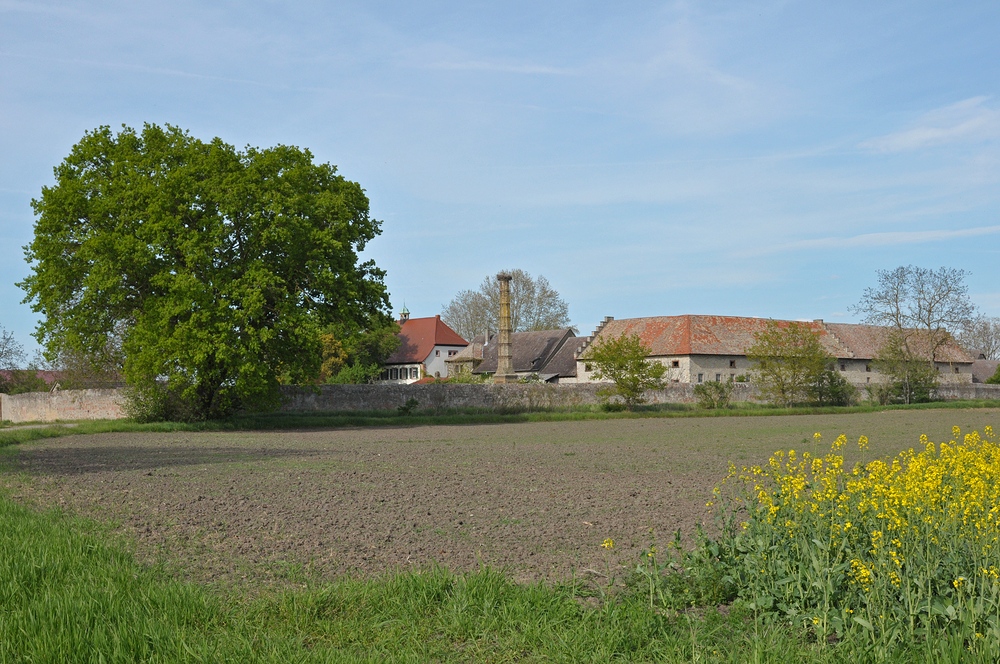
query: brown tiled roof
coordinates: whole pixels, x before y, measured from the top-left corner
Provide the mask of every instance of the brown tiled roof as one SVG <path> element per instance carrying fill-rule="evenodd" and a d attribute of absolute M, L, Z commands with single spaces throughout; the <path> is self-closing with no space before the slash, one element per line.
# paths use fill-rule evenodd
<path fill-rule="evenodd" d="M 615 320 L 609 320 L 588 348 L 592 348 L 602 338 L 616 338 L 623 335 L 636 334 L 651 351 L 651 356 L 692 355 L 743 355 L 747 347 L 753 344 L 755 334 L 766 329 L 769 319 L 727 316 L 684 315 Z M 817 332 L 824 347 L 832 355 L 837 356 L 842 349 L 824 330 L 821 322 L 799 322 Z M 792 321 L 775 321 L 781 326 L 787 326 Z"/>
<path fill-rule="evenodd" d="M 441 320 L 440 315 L 434 317 L 418 318 L 411 318 L 404 322 L 398 335 L 401 340 L 401 346 L 386 360 L 385 364 L 397 364 L 420 363 L 424 362 L 433 350 L 436 345 L 461 346 L 467 346 L 468 342 L 461 337 Z"/>
<path fill-rule="evenodd" d="M 973 382 L 980 383 L 984 383 L 996 373 L 998 366 L 1000 362 L 993 360 L 978 359 L 973 362 L 972 366 Z"/>
<path fill-rule="evenodd" d="M 539 373 L 568 338 L 575 338 L 571 329 L 566 329 L 519 332 L 511 334 L 512 369 L 517 373 Z M 498 337 L 494 336 L 483 350 L 483 361 L 473 373 L 495 373 L 497 369 L 499 344 Z"/>
<path fill-rule="evenodd" d="M 891 331 L 890 328 L 869 325 L 834 323 L 824 323 L 827 330 L 838 339 L 850 354 L 837 357 L 868 360 L 876 358 L 880 349 L 884 346 Z M 936 361 L 945 362 L 965 364 L 973 361 L 972 356 L 958 344 L 952 340 L 948 342 L 936 351 Z M 929 338 L 922 333 L 916 331 L 913 341 L 915 351 L 920 352 L 921 341 Z"/>
<path fill-rule="evenodd" d="M 651 349 L 650 356 L 711 355 L 744 356 L 746 348 L 753 344 L 755 334 L 766 329 L 769 319 L 726 316 L 683 315 L 614 320 L 608 320 L 581 357 L 586 358 L 590 349 L 603 338 L 616 338 L 623 335 L 635 334 Z M 815 332 L 827 353 L 838 359 L 873 359 L 883 344 L 889 329 L 865 325 L 825 323 L 818 321 L 797 322 Z M 939 362 L 971 363 L 973 358 L 952 341 L 938 352 Z M 777 320 L 778 326 L 789 326 L 793 321 Z"/>
<path fill-rule="evenodd" d="M 34 370 L 26 369 L 25 371 L 34 371 L 35 376 L 44 381 L 46 385 L 51 385 L 60 380 L 64 380 L 65 372 L 48 370 Z M 9 380 L 13 377 L 13 372 L 9 370 L 0 370 L 0 379 Z"/>

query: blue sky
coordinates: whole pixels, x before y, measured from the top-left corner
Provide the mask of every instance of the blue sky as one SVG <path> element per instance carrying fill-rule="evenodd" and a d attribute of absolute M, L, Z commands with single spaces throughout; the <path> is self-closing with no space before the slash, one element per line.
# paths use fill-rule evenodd
<path fill-rule="evenodd" d="M 28 272 L 21 247 L 31 240 L 34 218 L 29 204 L 84 132 L 100 125 L 175 124 L 206 140 L 218 136 L 235 146 L 299 145 L 364 187 L 384 231 L 365 253 L 385 269 L 395 312 L 405 304 L 414 316 L 434 315 L 459 291 L 506 267 L 544 275 L 569 304 L 572 320 L 585 335 L 603 318 L 692 313 L 854 321 L 848 309 L 875 280 L 875 271 L 907 264 L 966 268 L 971 296 L 985 314 L 1000 316 L 1000 285 L 995 277 L 1000 243 L 1000 8 L 997 2 L 425 2 L 61 2 L 0 0 L 0 323 L 29 348 L 36 319 L 14 284 Z"/>

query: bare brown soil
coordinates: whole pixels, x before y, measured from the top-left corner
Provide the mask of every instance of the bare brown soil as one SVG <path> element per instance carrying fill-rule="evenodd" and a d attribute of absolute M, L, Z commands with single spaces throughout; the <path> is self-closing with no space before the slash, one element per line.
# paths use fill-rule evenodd
<path fill-rule="evenodd" d="M 130 433 L 72 436 L 5 449 L 1 482 L 16 500 L 98 519 L 132 540 L 143 560 L 163 560 L 188 578 L 233 583 L 287 579 L 305 573 L 329 578 L 344 573 L 364 575 L 437 563 L 459 571 L 485 564 L 505 568 L 518 580 L 561 580 L 634 563 L 650 543 L 651 529 L 662 545 L 678 529 L 689 536 L 697 524 L 713 522 L 705 503 L 733 460 L 738 465 L 763 463 L 775 449 L 813 450 L 812 433 L 820 430 L 827 444 L 842 432 L 854 440 L 863 433 L 871 439 L 870 455 L 885 456 L 915 445 L 921 433 L 946 441 L 954 424 L 969 430 L 1000 422 L 998 410 L 937 410 L 827 416 L 614 420 L 523 424 L 236 433 Z M 609 536 L 617 543 L 610 554 L 599 545 Z"/>

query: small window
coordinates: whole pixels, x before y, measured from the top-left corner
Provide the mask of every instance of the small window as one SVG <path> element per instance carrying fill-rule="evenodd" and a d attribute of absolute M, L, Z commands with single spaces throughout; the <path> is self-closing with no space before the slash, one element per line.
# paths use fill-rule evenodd
<path fill-rule="evenodd" d="M 867 372 L 871 372 L 871 366 L 870 364 L 866 364 L 865 367 L 865 371 Z"/>
<path fill-rule="evenodd" d="M 735 382 L 735 374 L 733 373 L 732 372 L 729 376 L 729 381 L 731 382 Z"/>
<path fill-rule="evenodd" d="M 448 356 L 451 357 L 457 355 L 458 351 L 456 350 L 449 350 L 448 352 Z"/>
<path fill-rule="evenodd" d="M 381 373 L 380 378 L 383 380 L 388 380 L 390 375 L 390 374 L 389 370 L 383 370 Z"/>
<path fill-rule="evenodd" d="M 396 368 L 394 368 L 390 370 L 390 379 L 393 380 L 398 380 L 399 376 L 399 370 Z"/>
<path fill-rule="evenodd" d="M 413 379 L 418 379 L 419 369 L 415 367 L 410 369 L 410 378 Z"/>
<path fill-rule="evenodd" d="M 716 375 L 715 373 L 715 382 L 721 382 L 721 374 L 717 373 Z"/>
<path fill-rule="evenodd" d="M 435 350 L 435 356 L 440 356 L 440 350 L 438 349 L 439 350 Z"/>
<path fill-rule="evenodd" d="M 591 372 L 592 370 L 592 365 L 590 364 L 585 364 L 585 371 L 587 372 Z"/>
<path fill-rule="evenodd" d="M 729 363 L 729 367 L 731 368 L 735 368 L 736 366 L 736 360 L 730 360 Z"/>
<path fill-rule="evenodd" d="M 866 383 L 870 383 L 870 377 L 866 377 Z"/>
<path fill-rule="evenodd" d="M 959 367 L 955 366 L 956 367 L 953 367 L 955 375 L 956 374 L 960 373 Z"/>
<path fill-rule="evenodd" d="M 846 371 L 846 363 L 840 363 L 840 371 L 842 372 Z"/>
<path fill-rule="evenodd" d="M 674 360 L 671 362 L 671 366 L 674 368 L 679 368 L 679 360 Z"/>
<path fill-rule="evenodd" d="M 704 376 L 702 373 L 698 373 L 700 374 L 697 374 L 697 382 L 702 384 Z"/>

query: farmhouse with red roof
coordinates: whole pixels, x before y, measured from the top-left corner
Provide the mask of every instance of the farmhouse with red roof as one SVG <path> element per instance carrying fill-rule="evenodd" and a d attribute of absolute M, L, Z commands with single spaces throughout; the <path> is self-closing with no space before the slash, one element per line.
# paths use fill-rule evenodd
<path fill-rule="evenodd" d="M 395 383 L 409 384 L 428 376 L 443 378 L 448 376 L 447 359 L 455 355 L 469 343 L 442 321 L 440 316 L 421 318 L 409 318 L 409 313 L 404 306 L 399 323 L 401 327 L 398 337 L 402 340 L 399 348 L 388 358 L 379 380 Z"/>
<path fill-rule="evenodd" d="M 614 339 L 624 335 L 637 335 L 650 350 L 649 359 L 663 363 L 667 368 L 665 379 L 672 382 L 689 383 L 732 380 L 749 374 L 752 368 L 745 350 L 754 343 L 754 335 L 766 329 L 769 319 L 731 316 L 681 315 L 616 320 L 611 317 L 605 318 L 586 345 L 577 355 L 577 381 L 590 383 L 594 368 L 588 361 L 588 350 L 603 339 Z M 852 384 L 862 385 L 883 380 L 873 367 L 873 362 L 889 333 L 889 328 L 866 325 L 832 323 L 816 320 L 809 322 L 797 321 L 813 331 L 828 354 L 836 359 L 834 367 Z M 935 363 L 943 383 L 972 383 L 974 358 L 953 340 L 937 350 Z M 775 321 L 783 327 L 794 321 Z"/>

